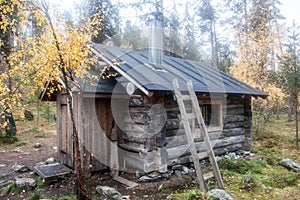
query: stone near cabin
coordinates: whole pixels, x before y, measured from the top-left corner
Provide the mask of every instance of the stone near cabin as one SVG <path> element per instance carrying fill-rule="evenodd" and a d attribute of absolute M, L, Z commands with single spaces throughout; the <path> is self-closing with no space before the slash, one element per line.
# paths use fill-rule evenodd
<path fill-rule="evenodd" d="M 96 188 L 96 192 L 100 195 L 100 199 L 107 199 L 116 200 L 120 200 L 122 199 L 122 195 L 115 189 L 107 186 L 97 186 Z"/>
<path fill-rule="evenodd" d="M 15 172 L 24 173 L 30 171 L 30 170 L 26 165 L 14 164 L 16 165 L 12 166 L 12 170 Z"/>
<path fill-rule="evenodd" d="M 212 197 L 217 200 L 233 200 L 233 198 L 223 190 L 219 189 L 212 189 L 214 190 L 210 190 L 207 194 L 208 196 Z"/>
<path fill-rule="evenodd" d="M 52 158 L 48 158 L 45 162 L 47 164 L 51 164 L 55 163 L 55 158 L 51 157 Z"/>
<path fill-rule="evenodd" d="M 0 189 L 9 185 L 12 183 L 13 183 L 13 181 L 8 179 L 3 179 L 5 180 L 0 180 Z"/>
<path fill-rule="evenodd" d="M 27 110 L 26 109 L 24 113 L 25 119 L 26 119 L 30 121 L 34 120 L 34 116 L 31 111 Z"/>
<path fill-rule="evenodd" d="M 36 143 L 33 147 L 37 149 L 40 148 L 41 148 L 41 144 L 40 143 Z"/>
<path fill-rule="evenodd" d="M 288 158 L 284 158 L 286 159 L 282 159 L 279 163 L 280 165 L 284 166 L 289 169 L 295 172 L 299 172 L 300 170 L 300 164 L 295 162 Z"/>
<path fill-rule="evenodd" d="M 17 187 L 26 187 L 32 189 L 36 187 L 36 181 L 34 179 L 30 178 L 19 178 L 17 177 L 15 178 L 16 182 L 15 182 Z"/>

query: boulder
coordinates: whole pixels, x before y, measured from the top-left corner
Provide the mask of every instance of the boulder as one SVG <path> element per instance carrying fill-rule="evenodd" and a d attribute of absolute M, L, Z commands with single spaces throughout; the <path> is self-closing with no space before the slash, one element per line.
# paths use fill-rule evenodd
<path fill-rule="evenodd" d="M 52 158 L 48 158 L 45 162 L 47 164 L 51 164 L 55 163 L 55 158 L 51 157 Z"/>
<path fill-rule="evenodd" d="M 33 147 L 39 149 L 37 148 L 41 148 L 41 144 L 40 143 L 36 143 L 36 145 L 35 143 Z"/>
<path fill-rule="evenodd" d="M 20 178 L 16 177 L 15 180 L 16 178 L 16 186 L 21 187 L 25 187 L 30 188 L 32 189 L 36 187 L 36 181 L 34 179 L 30 178 Z"/>
<path fill-rule="evenodd" d="M 212 189 L 214 190 L 210 190 L 207 194 L 207 195 L 216 199 L 217 200 L 233 200 L 233 198 L 223 190 L 219 189 Z"/>
<path fill-rule="evenodd" d="M 15 172 L 24 173 L 30 171 L 30 170 L 26 165 L 14 164 L 16 165 L 12 166 L 12 170 Z"/>
<path fill-rule="evenodd" d="M 101 196 L 99 197 L 104 200 L 105 199 L 116 200 L 120 200 L 122 199 L 122 195 L 116 190 L 113 188 L 106 186 L 100 186 L 96 187 L 96 189 L 97 193 Z"/>
<path fill-rule="evenodd" d="M 300 171 L 300 164 L 295 162 L 288 158 L 285 158 L 283 159 L 278 163 L 283 166 L 284 166 L 289 169 L 293 171 L 298 172 Z"/>
<path fill-rule="evenodd" d="M 34 117 L 31 111 L 27 110 L 26 109 L 24 113 L 25 119 L 26 119 L 30 121 L 34 120 Z"/>

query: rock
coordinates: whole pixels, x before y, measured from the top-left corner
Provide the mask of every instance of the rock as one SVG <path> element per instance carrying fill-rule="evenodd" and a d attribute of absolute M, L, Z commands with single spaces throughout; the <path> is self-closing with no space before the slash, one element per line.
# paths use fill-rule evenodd
<path fill-rule="evenodd" d="M 0 164 L 0 168 L 2 168 L 6 166 L 5 164 Z"/>
<path fill-rule="evenodd" d="M 34 179 L 30 178 L 20 178 L 16 177 L 15 180 L 16 178 L 16 186 L 21 187 L 25 187 L 30 188 L 32 189 L 36 187 L 36 183 Z"/>
<path fill-rule="evenodd" d="M 37 148 L 41 148 L 41 144 L 39 143 L 37 143 L 32 147 Z"/>
<path fill-rule="evenodd" d="M 122 199 L 122 195 L 116 190 L 113 188 L 106 186 L 97 186 L 96 189 L 97 193 L 101 196 L 99 197 L 104 200 L 105 199 L 116 200 L 120 200 Z"/>
<path fill-rule="evenodd" d="M 147 175 L 151 178 L 155 178 L 160 176 L 160 173 L 155 171 L 153 172 L 152 172 L 148 174 Z"/>
<path fill-rule="evenodd" d="M 53 150 L 57 151 L 58 147 L 56 146 L 54 146 L 53 148 L 52 146 Z"/>
<path fill-rule="evenodd" d="M 284 166 L 289 169 L 293 171 L 298 172 L 300 171 L 300 164 L 297 163 L 288 158 L 284 158 L 286 159 L 282 159 L 279 163 L 280 165 Z"/>
<path fill-rule="evenodd" d="M 234 160 L 238 159 L 242 156 L 235 154 L 237 153 L 231 152 L 227 154 L 224 156 L 224 158 Z"/>
<path fill-rule="evenodd" d="M 173 198 L 173 196 L 171 195 L 169 195 L 165 198 L 168 200 L 172 200 Z"/>
<path fill-rule="evenodd" d="M 30 120 L 34 120 L 34 116 L 31 111 L 27 110 L 26 109 L 24 113 L 25 119 L 32 121 Z"/>
<path fill-rule="evenodd" d="M 4 180 L 0 180 L 0 188 L 5 187 L 11 184 L 12 183 L 14 182 L 11 180 L 6 179 Z"/>
<path fill-rule="evenodd" d="M 174 170 L 174 174 L 178 177 L 181 178 L 183 174 L 182 175 L 182 171 L 178 170 Z"/>
<path fill-rule="evenodd" d="M 12 152 L 17 153 L 23 153 L 21 152 L 23 151 L 18 148 L 14 149 L 13 148 Z"/>
<path fill-rule="evenodd" d="M 8 175 L 9 174 L 3 174 L 5 173 L 1 174 L 0 175 L 0 179 L 6 178 Z"/>
<path fill-rule="evenodd" d="M 223 190 L 219 189 L 212 189 L 214 190 L 210 190 L 207 194 L 209 196 L 214 198 L 218 200 L 233 200 L 233 198 Z"/>
<path fill-rule="evenodd" d="M 51 164 L 55 163 L 55 158 L 51 157 L 52 158 L 48 158 L 45 162 L 47 164 Z"/>
<path fill-rule="evenodd" d="M 46 164 L 46 162 L 38 162 L 40 163 L 36 163 L 35 166 L 47 165 Z"/>
<path fill-rule="evenodd" d="M 12 170 L 15 172 L 24 173 L 30 171 L 30 169 L 25 165 L 14 164 L 16 165 L 12 166 Z"/>

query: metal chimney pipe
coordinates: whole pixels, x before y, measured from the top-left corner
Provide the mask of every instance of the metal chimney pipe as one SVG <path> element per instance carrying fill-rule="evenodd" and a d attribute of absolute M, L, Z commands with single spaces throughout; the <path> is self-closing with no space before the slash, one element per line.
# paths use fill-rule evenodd
<path fill-rule="evenodd" d="M 151 26 L 150 30 L 149 43 L 149 64 L 151 64 L 154 68 L 158 69 L 162 69 L 163 55 L 163 16 L 162 12 L 160 12 L 156 11 L 156 12 L 151 13 L 153 17 Z"/>

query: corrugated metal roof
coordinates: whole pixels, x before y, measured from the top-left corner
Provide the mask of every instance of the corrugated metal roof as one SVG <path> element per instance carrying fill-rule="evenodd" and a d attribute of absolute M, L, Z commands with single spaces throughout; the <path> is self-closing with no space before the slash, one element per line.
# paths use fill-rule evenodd
<path fill-rule="evenodd" d="M 105 46 L 98 44 L 96 44 L 92 47 L 98 52 L 111 61 L 115 61 L 118 63 L 118 67 L 126 73 L 130 77 L 136 81 L 148 91 L 173 91 L 172 81 L 177 78 L 179 82 L 181 89 L 185 91 L 185 85 L 188 80 L 192 80 L 196 92 L 199 93 L 241 94 L 265 97 L 268 95 L 230 76 L 221 71 L 202 62 L 198 62 L 169 56 L 164 56 L 163 66 L 163 70 L 156 69 L 148 64 L 148 51 L 134 51 L 112 46 Z"/>

